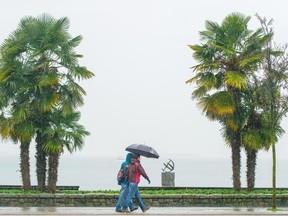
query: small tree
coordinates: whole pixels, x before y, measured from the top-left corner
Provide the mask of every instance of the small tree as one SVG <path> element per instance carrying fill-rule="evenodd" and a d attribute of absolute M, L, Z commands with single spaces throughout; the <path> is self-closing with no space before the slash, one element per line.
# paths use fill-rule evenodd
<path fill-rule="evenodd" d="M 281 125 L 282 118 L 285 117 L 288 111 L 288 87 L 288 78 L 287 74 L 288 70 L 288 60 L 287 45 L 282 46 L 278 46 L 272 43 L 272 39 L 266 43 L 266 57 L 263 63 L 263 78 L 257 92 L 257 96 L 258 100 L 257 102 L 262 113 L 262 118 L 265 125 L 263 132 L 267 135 L 266 137 L 269 142 L 272 149 L 272 157 L 273 161 L 272 168 L 272 176 L 273 198 L 272 208 L 275 209 L 276 207 L 276 150 L 275 146 L 279 138 L 285 133 Z M 261 18 L 258 14 L 257 16 L 266 35 L 267 34 L 272 34 L 273 30 L 272 26 L 274 21 L 271 18 L 268 22 L 266 18 Z"/>
<path fill-rule="evenodd" d="M 46 129 L 43 133 L 50 138 L 45 142 L 44 151 L 49 153 L 48 162 L 49 166 L 48 171 L 48 181 L 47 188 L 49 192 L 56 193 L 56 185 L 58 177 L 58 172 L 59 160 L 60 156 L 64 151 L 66 149 L 71 153 L 78 150 L 82 149 L 84 145 L 84 137 L 90 134 L 82 125 L 78 123 L 80 119 L 80 112 L 75 112 L 64 115 L 60 110 L 56 110 L 51 117 L 51 121 L 50 127 Z"/>

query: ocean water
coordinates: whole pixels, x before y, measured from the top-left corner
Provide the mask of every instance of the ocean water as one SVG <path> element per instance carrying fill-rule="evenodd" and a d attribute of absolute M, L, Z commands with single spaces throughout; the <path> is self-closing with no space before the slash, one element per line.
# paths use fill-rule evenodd
<path fill-rule="evenodd" d="M 119 189 L 116 179 L 117 172 L 123 159 L 115 157 L 100 157 L 66 156 L 61 158 L 59 168 L 58 185 L 76 185 L 80 186 L 80 190 L 98 190 Z M 175 172 L 175 186 L 194 187 L 232 187 L 232 172 L 230 159 L 197 159 L 189 157 L 177 157 L 173 160 L 175 164 L 174 174 Z M 1 161 L 0 172 L 0 184 L 3 185 L 21 184 L 21 178 L 19 170 L 19 157 L 14 157 L 2 156 L 0 160 Z M 141 163 L 151 180 L 150 186 L 161 186 L 161 175 L 164 164 L 168 162 L 168 159 L 152 159 L 142 157 Z M 272 164 L 270 160 L 258 160 L 258 164 L 256 170 L 256 187 L 271 187 Z M 277 163 L 277 187 L 288 187 L 288 160 L 279 160 Z M 32 184 L 36 185 L 35 162 L 34 158 L 31 158 L 31 178 Z M 245 166 L 245 160 L 243 159 L 241 179 L 243 188 L 247 185 L 245 178 L 246 173 Z M 148 186 L 147 181 L 143 177 L 139 186 Z"/>

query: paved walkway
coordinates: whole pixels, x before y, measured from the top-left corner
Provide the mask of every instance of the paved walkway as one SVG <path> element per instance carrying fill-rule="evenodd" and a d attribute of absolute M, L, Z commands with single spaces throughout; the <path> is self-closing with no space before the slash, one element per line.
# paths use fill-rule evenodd
<path fill-rule="evenodd" d="M 251 215 L 288 215 L 288 208 L 283 208 L 278 211 L 274 212 L 270 211 L 265 208 L 222 208 L 190 207 L 180 207 L 182 208 L 166 207 L 159 208 L 157 207 L 153 207 L 144 214 L 139 210 L 132 213 L 116 213 L 113 208 L 87 207 L 25 207 L 0 207 L 0 215 L 19 215 L 23 216 L 27 215 L 34 216 L 38 215 L 39 216 L 48 215 L 52 216 L 67 215 L 75 216 L 96 215 L 104 215 L 108 216 L 117 215 L 130 215 L 128 216 L 137 215 L 151 215 L 149 216 L 164 215 L 172 216 L 181 215 L 190 215 L 194 216 L 207 215 L 213 215 L 217 216 L 222 215 L 228 216 L 229 215 L 233 216 L 238 215 L 242 215 L 246 216 Z"/>

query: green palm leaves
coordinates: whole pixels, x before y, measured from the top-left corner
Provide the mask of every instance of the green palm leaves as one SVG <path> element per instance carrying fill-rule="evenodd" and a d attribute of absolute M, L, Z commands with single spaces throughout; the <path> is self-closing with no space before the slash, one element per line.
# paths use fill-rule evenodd
<path fill-rule="evenodd" d="M 57 160 L 59 154 L 63 152 L 65 148 L 70 152 L 82 148 L 84 143 L 84 137 L 90 134 L 78 122 L 80 118 L 80 114 L 76 109 L 84 104 L 85 90 L 80 86 L 78 82 L 84 79 L 92 78 L 94 74 L 78 63 L 78 59 L 83 56 L 76 53 L 75 49 L 80 43 L 83 37 L 79 36 L 73 37 L 69 34 L 69 20 L 67 17 L 56 19 L 46 13 L 38 17 L 33 17 L 29 16 L 22 19 L 19 24 L 17 29 L 11 33 L 7 39 L 3 42 L 0 48 L 1 57 L 0 80 L 0 108 L 2 111 L 2 119 L 0 127 L 0 131 L 3 137 L 9 137 L 16 141 L 25 141 L 29 143 L 37 135 L 36 141 L 38 146 L 36 150 L 44 153 L 38 152 L 37 155 L 53 154 Z M 45 173 L 41 175 L 45 183 Z M 56 183 L 54 179 L 48 181 Z"/>
<path fill-rule="evenodd" d="M 64 115 L 56 109 L 51 119 L 50 126 L 42 133 L 47 137 L 47 142 L 45 143 L 44 150 L 48 152 L 62 152 L 64 147 L 71 153 L 77 150 L 82 150 L 84 143 L 84 137 L 90 134 L 83 126 L 78 123 L 81 116 L 79 112 L 74 112 Z"/>
<path fill-rule="evenodd" d="M 216 120 L 222 117 L 228 116 L 233 114 L 235 111 L 236 107 L 234 103 L 232 95 L 225 91 L 220 91 L 210 96 L 202 97 L 199 101 L 199 106 L 206 115 L 208 117 L 212 120 Z"/>
<path fill-rule="evenodd" d="M 196 99 L 200 108 L 209 119 L 219 121 L 223 127 L 222 132 L 227 142 L 232 147 L 233 179 L 233 184 L 235 189 L 240 189 L 240 147 L 245 143 L 253 143 L 253 146 L 258 145 L 263 141 L 259 137 L 255 135 L 256 129 L 252 127 L 247 129 L 247 123 L 255 106 L 248 106 L 249 102 L 247 92 L 251 91 L 251 81 L 258 68 L 266 54 L 264 49 L 267 43 L 271 38 L 273 34 L 264 34 L 261 28 L 254 31 L 248 30 L 248 23 L 251 17 L 238 13 L 232 13 L 226 17 L 220 25 L 211 21 L 206 21 L 205 30 L 200 32 L 200 37 L 202 44 L 188 45 L 193 51 L 193 57 L 199 63 L 192 67 L 193 71 L 196 72 L 195 76 L 185 82 L 188 83 L 195 83 L 196 86 L 192 94 L 193 99 Z M 242 137 L 245 128 L 246 132 L 244 138 L 244 143 Z"/>
<path fill-rule="evenodd" d="M 220 119 L 225 115 L 229 115 L 234 114 L 241 98 L 241 91 L 249 89 L 249 77 L 257 68 L 264 56 L 263 47 L 269 38 L 259 29 L 254 33 L 246 27 L 250 18 L 238 13 L 233 13 L 225 18 L 221 25 L 210 21 L 206 21 L 206 30 L 200 32 L 200 37 L 204 44 L 200 45 L 192 45 L 188 46 L 193 50 L 193 57 L 200 63 L 191 68 L 196 72 L 195 76 L 186 82 L 198 84 L 192 94 L 194 99 L 200 100 L 200 106 L 207 116 L 210 116 L 211 112 L 214 120 L 218 112 Z"/>

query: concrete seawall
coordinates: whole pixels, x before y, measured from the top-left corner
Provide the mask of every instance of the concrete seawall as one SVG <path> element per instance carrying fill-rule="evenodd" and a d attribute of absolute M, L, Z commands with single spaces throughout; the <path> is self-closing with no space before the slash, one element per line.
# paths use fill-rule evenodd
<path fill-rule="evenodd" d="M 142 195 L 144 202 L 153 207 L 270 207 L 272 202 L 272 195 L 206 195 L 178 194 L 180 195 Z M 42 206 L 48 207 L 52 206 L 57 207 L 114 207 L 117 201 L 118 195 L 104 194 L 54 194 L 28 194 L 22 195 L 0 194 L 0 207 L 38 207 Z M 288 195 L 277 195 L 277 206 L 282 207 L 288 207 Z"/>

